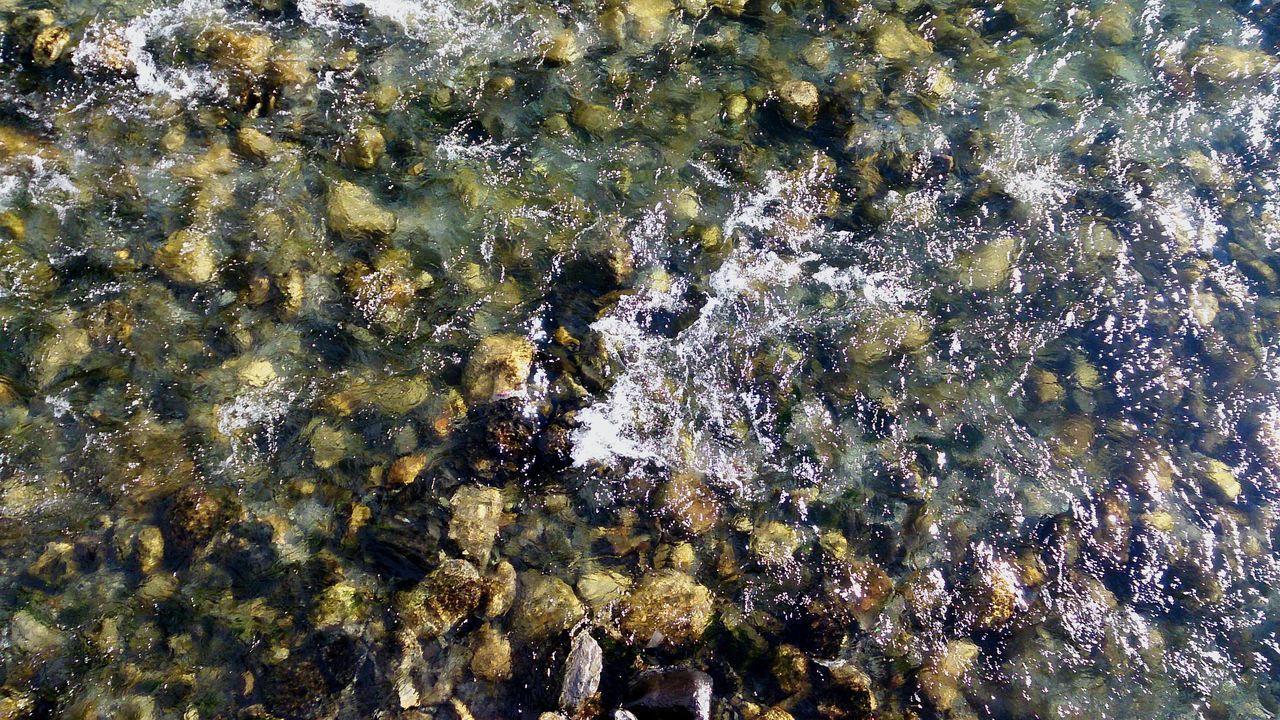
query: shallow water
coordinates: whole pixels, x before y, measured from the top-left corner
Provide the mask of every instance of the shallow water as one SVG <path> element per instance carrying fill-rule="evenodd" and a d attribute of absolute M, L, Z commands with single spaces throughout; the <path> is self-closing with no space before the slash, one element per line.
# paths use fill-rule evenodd
<path fill-rule="evenodd" d="M 836 2 L 615 0 L 542 4 L 505 0 L 185 0 L 177 2 L 0 1 L 0 718 L 415 718 L 612 717 L 660 666 L 706 671 L 713 718 L 1266 718 L 1280 713 L 1279 413 L 1276 351 L 1280 317 L 1279 8 L 1251 2 Z M 584 678 L 587 698 L 561 696 L 566 676 Z M 640 720 L 672 714 L 633 706 Z"/>

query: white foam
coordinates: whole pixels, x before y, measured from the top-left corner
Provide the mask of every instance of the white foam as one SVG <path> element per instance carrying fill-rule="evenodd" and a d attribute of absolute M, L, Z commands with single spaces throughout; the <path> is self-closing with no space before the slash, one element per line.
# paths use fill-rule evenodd
<path fill-rule="evenodd" d="M 362 8 L 369 17 L 387 21 L 395 25 L 408 37 L 428 44 L 437 64 L 461 62 L 466 65 L 484 64 L 498 57 L 519 57 L 535 51 L 549 36 L 541 32 L 518 31 L 517 27 L 523 16 L 513 16 L 510 6 L 495 0 L 468 2 L 461 0 L 299 0 L 298 8 L 303 21 L 315 28 L 336 32 L 344 29 L 337 13 L 343 8 Z"/>
<path fill-rule="evenodd" d="M 707 280 L 708 296 L 693 323 L 673 338 L 649 328 L 654 314 L 687 312 L 686 285 L 680 280 L 639 289 L 592 326 L 603 338 L 607 350 L 624 367 L 605 399 L 579 412 L 573 455 L 575 464 L 610 463 L 620 458 L 645 460 L 669 467 L 689 468 L 704 473 L 721 487 L 750 494 L 762 488 L 754 479 L 761 470 L 782 467 L 772 429 L 778 420 L 772 402 L 743 383 L 761 349 L 802 322 L 809 308 L 788 298 L 791 293 L 824 281 L 847 285 L 849 294 L 876 293 L 873 278 L 865 273 L 858 284 L 853 281 L 856 271 L 822 270 L 818 281 L 808 267 L 821 256 L 808 246 L 837 237 L 812 222 L 828 177 L 771 173 L 755 191 L 740 193 L 734 200 L 735 212 L 724 222 L 724 233 L 741 235 L 741 243 Z M 637 222 L 629 236 L 638 256 L 660 263 L 653 255 L 663 245 L 661 209 L 652 209 Z"/>
<path fill-rule="evenodd" d="M 147 47 L 149 43 L 164 39 L 172 39 L 179 33 L 226 17 L 226 8 L 213 0 L 184 0 L 175 6 L 155 8 L 119 27 L 99 21 L 87 28 L 84 39 L 72 54 L 73 62 L 78 68 L 89 69 L 102 63 L 102 54 L 115 51 L 106 47 L 107 38 L 123 40 L 125 56 L 134 71 L 134 84 L 141 93 L 178 100 L 207 95 L 224 96 L 227 88 L 211 73 L 203 68 L 161 67 Z"/>

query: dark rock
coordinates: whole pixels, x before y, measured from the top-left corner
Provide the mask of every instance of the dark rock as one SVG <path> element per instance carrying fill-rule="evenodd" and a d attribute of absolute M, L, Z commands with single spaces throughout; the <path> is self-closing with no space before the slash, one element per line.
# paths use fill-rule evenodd
<path fill-rule="evenodd" d="M 521 401 L 516 398 L 504 398 L 481 406 L 473 413 L 475 417 L 470 426 L 465 451 L 472 469 L 478 476 L 487 479 L 502 479 L 523 475 L 533 464 L 536 459 L 536 440 L 539 430 L 537 419 L 528 417 L 522 412 Z"/>
<path fill-rule="evenodd" d="M 317 665 L 326 679 L 330 688 L 335 691 L 342 689 L 353 681 L 364 659 L 365 651 L 358 639 L 341 630 L 335 629 L 327 629 L 314 634 L 310 640 L 315 652 Z"/>
<path fill-rule="evenodd" d="M 709 720 L 711 713 L 712 681 L 710 676 L 701 671 L 685 668 L 665 668 L 647 671 L 641 674 L 629 689 L 624 708 L 634 714 L 637 720 Z"/>
<path fill-rule="evenodd" d="M 291 720 L 309 720 L 325 714 L 329 710 L 330 702 L 328 682 L 319 668 L 309 660 L 295 660 L 291 658 L 281 663 L 267 668 L 262 683 L 262 693 L 264 704 L 273 714 Z"/>
<path fill-rule="evenodd" d="M 229 513 L 222 503 L 205 490 L 195 485 L 188 485 L 175 493 L 171 501 L 165 527 L 167 531 L 166 545 L 189 552 L 205 545 L 226 525 L 229 519 Z"/>

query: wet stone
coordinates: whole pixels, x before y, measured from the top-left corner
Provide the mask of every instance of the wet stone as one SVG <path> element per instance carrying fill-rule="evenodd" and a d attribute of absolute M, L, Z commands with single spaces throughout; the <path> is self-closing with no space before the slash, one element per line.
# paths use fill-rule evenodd
<path fill-rule="evenodd" d="M 464 372 L 463 383 L 469 403 L 489 402 L 523 390 L 528 379 L 532 364 L 534 352 L 532 344 L 524 337 L 515 335 L 494 335 L 486 338 L 479 343 L 469 358 Z"/>
<path fill-rule="evenodd" d="M 494 544 L 502 517 L 503 500 L 500 491 L 494 488 L 473 486 L 463 486 L 456 491 L 450 503 L 452 515 L 447 535 L 460 547 L 464 555 L 484 564 Z"/>
<path fill-rule="evenodd" d="M 519 574 L 519 588 L 511 618 L 513 631 L 522 639 L 528 641 L 538 641 L 569 632 L 584 616 L 585 610 L 570 586 L 561 579 L 530 570 Z"/>
<path fill-rule="evenodd" d="M 801 543 L 800 533 L 789 525 L 776 521 L 765 521 L 752 530 L 748 548 L 752 556 L 764 566 L 779 567 L 792 563 Z"/>
<path fill-rule="evenodd" d="M 331 230 L 346 239 L 356 241 L 378 240 L 393 233 L 397 226 L 396 215 L 378 206 L 371 193 L 366 189 L 348 182 L 339 182 L 329 189 L 327 205 L 327 215 L 328 225 Z"/>
<path fill-rule="evenodd" d="M 482 607 L 482 616 L 491 619 L 505 615 L 511 608 L 514 603 L 517 591 L 518 577 L 513 565 L 509 562 L 504 560 L 496 565 L 491 573 L 484 579 L 485 597 Z"/>
<path fill-rule="evenodd" d="M 1274 74 L 1280 70 L 1280 61 L 1275 57 L 1265 52 L 1218 45 L 1212 45 L 1201 49 L 1192 56 L 1191 67 L 1193 71 L 1215 82 L 1228 83 L 1250 80 L 1262 75 Z"/>
<path fill-rule="evenodd" d="M 716 498 L 703 481 L 695 475 L 687 472 L 677 472 L 663 485 L 658 494 L 658 512 L 666 527 L 677 533 L 694 536 L 705 534 L 713 528 L 719 519 L 719 510 Z"/>
<path fill-rule="evenodd" d="M 52 26 L 40 30 L 34 38 L 32 48 L 32 58 L 36 65 L 47 67 L 54 65 L 63 55 L 70 42 L 70 33 L 64 27 Z"/>
<path fill-rule="evenodd" d="M 809 676 L 809 663 L 807 658 L 799 648 L 791 645 L 782 645 L 776 650 L 771 665 L 771 669 L 780 689 L 786 694 L 791 695 L 807 691 L 811 686 Z"/>
<path fill-rule="evenodd" d="M 424 638 L 431 638 L 446 634 L 463 619 L 479 608 L 485 587 L 475 567 L 465 560 L 454 559 L 445 561 L 440 567 L 433 571 L 413 590 L 397 595 L 397 608 L 402 624 Z"/>
<path fill-rule="evenodd" d="M 790 122 L 803 127 L 807 127 L 813 124 L 819 108 L 820 97 L 816 86 L 806 81 L 797 80 L 784 83 L 778 88 L 778 93 L 784 114 Z"/>
<path fill-rule="evenodd" d="M 920 687 L 926 698 L 939 710 L 950 710 L 963 700 L 962 696 L 966 675 L 974 665 L 980 653 L 978 646 L 969 640 L 954 640 L 947 643 L 943 649 L 929 660 L 919 674 Z"/>
<path fill-rule="evenodd" d="M 156 0 L 143 3 L 2 2 L 4 108 L 0 118 L 0 463 L 0 718 L 342 720 L 741 718 L 1261 718 L 1280 713 L 1280 691 L 1272 680 L 1280 417 L 1273 374 L 1280 313 L 1280 204 L 1275 191 L 1279 64 L 1275 2 L 1048 2 L 641 0 L 546 4 L 485 0 Z"/>
<path fill-rule="evenodd" d="M 156 571 L 163 563 L 164 555 L 164 540 L 162 532 L 158 527 L 147 525 L 138 531 L 135 541 L 135 551 L 139 568 L 143 574 L 150 574 Z"/>
<path fill-rule="evenodd" d="M 512 652 L 509 640 L 491 625 L 487 623 L 475 632 L 472 641 L 473 654 L 470 666 L 473 673 L 478 679 L 490 682 L 502 682 L 510 678 L 512 670 Z"/>
<path fill-rule="evenodd" d="M 600 682 L 603 665 L 603 651 L 588 631 L 582 631 L 574 636 L 569 654 L 565 660 L 563 681 L 559 701 L 560 708 L 574 718 L 594 714 L 589 712 L 592 705 L 597 699 L 597 692 Z"/>
<path fill-rule="evenodd" d="M 349 165 L 357 169 L 368 170 L 375 167 L 386 151 L 386 141 L 383 134 L 377 127 L 369 126 L 362 126 L 355 131 L 343 152 L 343 159 Z"/>
<path fill-rule="evenodd" d="M 274 155 L 276 148 L 275 142 L 266 134 L 252 127 L 243 127 L 237 132 L 234 146 L 237 151 L 259 160 L 268 160 Z"/>
<path fill-rule="evenodd" d="M 658 720 L 668 718 L 686 720 L 710 720 L 713 685 L 711 677 L 702 671 L 686 668 L 651 669 L 641 674 L 628 689 L 624 708 L 634 714 L 637 720 Z"/>
<path fill-rule="evenodd" d="M 904 22 L 897 18 L 888 18 L 873 33 L 873 46 L 876 52 L 889 61 L 904 61 L 930 54 L 933 50 L 931 43 L 908 28 Z"/>
<path fill-rule="evenodd" d="M 199 285 L 206 284 L 213 280 L 218 271 L 219 257 L 214 245 L 208 236 L 200 232 L 188 229 L 175 232 L 168 239 L 156 252 L 153 261 L 160 271 L 177 282 Z"/>
<path fill-rule="evenodd" d="M 272 712 L 284 718 L 310 720 L 323 716 L 332 702 L 327 681 L 316 664 L 308 660 L 291 657 L 276 665 L 269 666 L 260 682 L 264 705 Z"/>
<path fill-rule="evenodd" d="M 15 651 L 28 655 L 47 656 L 59 649 L 66 640 L 65 634 L 39 619 L 28 611 L 23 610 L 13 614 L 8 626 L 8 642 Z"/>
<path fill-rule="evenodd" d="M 203 546 L 226 524 L 229 518 L 227 510 L 219 500 L 214 498 L 205 490 L 196 486 L 187 486 L 178 491 L 171 499 L 165 528 L 169 539 L 174 545 L 189 550 Z"/>
<path fill-rule="evenodd" d="M 387 473 L 388 482 L 393 485 L 405 485 L 415 482 L 427 464 L 427 457 L 419 452 L 400 457 L 393 461 Z"/>
<path fill-rule="evenodd" d="M 710 591 L 688 575 L 674 570 L 660 570 L 645 575 L 633 591 L 623 602 L 620 609 L 621 628 L 632 643 L 639 646 L 660 646 L 679 647 L 697 641 L 710 624 L 713 611 Z"/>

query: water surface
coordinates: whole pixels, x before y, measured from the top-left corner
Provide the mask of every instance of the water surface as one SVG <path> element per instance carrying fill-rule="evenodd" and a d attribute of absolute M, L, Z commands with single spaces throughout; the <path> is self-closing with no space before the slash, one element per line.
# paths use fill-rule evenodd
<path fill-rule="evenodd" d="M 536 3 L 517 0 L 0 0 L 0 718 L 421 718 L 612 717 L 643 670 L 683 666 L 709 674 L 714 718 L 1269 718 L 1280 712 L 1277 499 L 1280 489 L 1277 323 L 1280 319 L 1279 8 L 1266 2 L 1046 2 L 671 0 Z M 585 667 L 589 699 L 564 701 L 562 679 Z M 602 648 L 598 685 L 576 651 L 588 636 Z"/>

